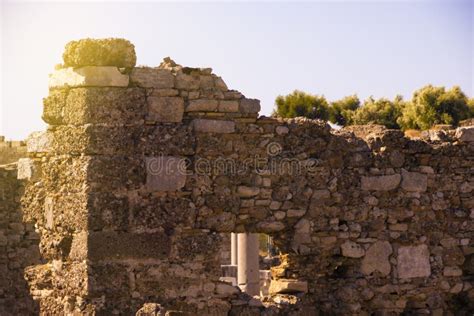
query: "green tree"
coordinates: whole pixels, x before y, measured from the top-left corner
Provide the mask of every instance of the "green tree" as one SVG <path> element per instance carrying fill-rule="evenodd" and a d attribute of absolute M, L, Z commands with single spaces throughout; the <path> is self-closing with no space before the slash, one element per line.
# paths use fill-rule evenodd
<path fill-rule="evenodd" d="M 364 101 L 364 104 L 355 111 L 351 117 L 351 125 L 355 124 L 359 125 L 368 124 L 378 124 L 386 126 L 388 128 L 397 129 L 401 127 L 397 124 L 397 120 L 401 115 L 404 106 L 404 102 L 402 96 L 397 96 L 394 101 L 383 98 L 377 100 L 371 97 Z"/>
<path fill-rule="evenodd" d="M 353 115 L 355 110 L 357 110 L 360 106 L 360 101 L 356 94 L 347 96 L 342 99 L 332 102 L 331 101 L 331 106 L 329 109 L 329 120 L 333 123 L 343 126 L 350 124 L 352 115 Z"/>
<path fill-rule="evenodd" d="M 474 117 L 474 98 L 470 98 L 472 99 L 469 99 L 468 103 L 469 111 L 470 111 L 469 118 L 470 118 Z"/>
<path fill-rule="evenodd" d="M 276 109 L 274 113 L 278 116 L 288 118 L 302 116 L 314 119 L 328 120 L 329 116 L 329 106 L 327 101 L 324 96 L 312 95 L 298 90 L 296 90 L 285 96 L 278 96 L 275 101 L 276 105 Z"/>
<path fill-rule="evenodd" d="M 402 117 L 399 118 L 398 123 L 404 129 L 418 129 L 425 130 L 430 128 L 436 124 L 450 124 L 456 126 L 460 120 L 467 119 L 470 115 L 470 110 L 468 104 L 468 99 L 458 86 L 455 86 L 449 90 L 446 90 L 445 87 L 437 87 L 428 85 L 414 92 L 412 99 L 403 110 Z"/>

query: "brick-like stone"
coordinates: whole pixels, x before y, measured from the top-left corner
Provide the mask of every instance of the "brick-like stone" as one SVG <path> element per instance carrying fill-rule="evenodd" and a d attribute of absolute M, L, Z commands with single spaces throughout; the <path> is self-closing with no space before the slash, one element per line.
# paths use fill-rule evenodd
<path fill-rule="evenodd" d="M 401 174 L 392 174 L 394 175 L 373 176 L 369 177 L 363 176 L 361 179 L 361 186 L 362 190 L 386 191 L 393 190 L 397 188 L 400 183 L 401 179 Z"/>
<path fill-rule="evenodd" d="M 374 272 L 378 271 L 384 276 L 389 275 L 391 270 L 391 265 L 389 261 L 389 257 L 393 252 L 391 244 L 387 241 L 377 241 L 367 249 L 365 256 L 362 261 L 361 268 L 361 272 L 365 274 L 365 275 L 369 275 Z"/>
<path fill-rule="evenodd" d="M 84 39 L 69 42 L 66 46 L 63 55 L 64 65 L 70 67 L 97 66 L 113 66 L 127 68 L 131 68 L 135 66 L 136 62 L 136 57 L 134 45 L 125 39 L 117 38 L 108 38 L 106 39 Z"/>
<path fill-rule="evenodd" d="M 241 113 L 247 114 L 254 113 L 258 113 L 260 110 L 260 101 L 256 99 L 249 99 L 245 98 L 241 100 L 240 101 L 240 107 L 239 109 Z"/>
<path fill-rule="evenodd" d="M 182 121 L 184 110 L 184 100 L 180 97 L 148 97 L 147 100 L 149 109 L 147 119 L 152 121 L 163 122 L 172 122 L 174 123 Z"/>
<path fill-rule="evenodd" d="M 235 100 L 222 100 L 224 101 L 219 101 L 218 110 L 220 112 L 238 112 L 239 110 L 239 102 Z"/>
<path fill-rule="evenodd" d="M 212 133 L 235 133 L 235 123 L 232 121 L 218 120 L 198 119 L 194 119 L 193 122 L 193 127 L 195 132 Z"/>
<path fill-rule="evenodd" d="M 186 108 L 187 113 L 188 112 L 212 112 L 217 111 L 218 105 L 218 101 L 216 100 L 211 100 L 199 99 L 197 100 L 191 100 Z"/>
<path fill-rule="evenodd" d="M 345 241 L 341 246 L 342 255 L 345 257 L 356 258 L 360 258 L 364 256 L 365 252 L 364 248 L 360 245 L 354 242 L 350 241 Z"/>
<path fill-rule="evenodd" d="M 198 90 L 200 86 L 200 76 L 179 73 L 176 77 L 176 88 L 182 90 Z"/>
<path fill-rule="evenodd" d="M 425 192 L 427 188 L 427 175 L 425 174 L 420 173 L 416 172 L 409 172 L 403 169 L 402 170 L 402 178 L 401 187 L 406 191 L 421 192 Z"/>
<path fill-rule="evenodd" d="M 174 77 L 171 71 L 164 69 L 144 67 L 134 68 L 130 75 L 130 80 L 132 84 L 136 84 L 137 86 L 146 88 L 163 89 L 170 89 L 174 87 Z"/>
<path fill-rule="evenodd" d="M 51 143 L 51 134 L 45 131 L 41 131 L 39 132 L 34 132 L 30 134 L 26 141 L 27 145 L 27 152 L 32 153 L 45 153 L 50 151 Z"/>
<path fill-rule="evenodd" d="M 237 189 L 237 194 L 241 197 L 253 197 L 259 194 L 260 190 L 258 187 L 239 186 Z"/>
<path fill-rule="evenodd" d="M 41 176 L 41 167 L 40 163 L 28 158 L 20 158 L 18 161 L 18 169 L 17 178 L 19 179 L 23 179 L 33 181 L 39 180 Z"/>
<path fill-rule="evenodd" d="M 117 67 L 109 66 L 107 67 L 88 66 L 80 68 L 68 68 L 60 69 L 51 74 L 49 78 L 49 88 L 82 87 L 127 87 L 129 83 L 129 76 L 121 73 L 120 72 Z"/>
<path fill-rule="evenodd" d="M 474 126 L 469 126 L 465 127 L 460 127 L 456 129 L 455 137 L 461 141 L 464 142 L 474 142 Z"/>
<path fill-rule="evenodd" d="M 185 159 L 179 157 L 163 156 L 159 156 L 157 157 L 149 157 L 145 158 L 147 172 L 146 183 L 147 189 L 151 191 L 174 191 L 179 190 L 185 185 L 186 179 L 186 163 Z"/>
<path fill-rule="evenodd" d="M 48 123 L 52 125 L 65 125 L 69 124 L 74 125 L 95 124 L 100 123 L 129 124 L 143 121 L 146 108 L 146 100 L 145 89 L 134 87 L 136 88 L 96 87 L 84 87 L 67 90 L 63 89 L 58 89 L 50 91 L 50 95 L 44 99 L 44 104 L 43 119 Z"/>
<path fill-rule="evenodd" d="M 301 293 L 307 293 L 308 291 L 308 285 L 306 281 L 293 280 L 289 279 L 280 279 L 276 280 L 271 280 L 269 291 L 270 294 L 280 294 Z"/>
<path fill-rule="evenodd" d="M 419 245 L 417 246 L 401 246 L 398 250 L 398 255 L 397 259 L 398 263 L 397 267 L 398 271 L 398 278 L 405 278 L 428 277 L 431 273 L 431 269 L 429 259 L 429 251 L 427 245 Z"/>

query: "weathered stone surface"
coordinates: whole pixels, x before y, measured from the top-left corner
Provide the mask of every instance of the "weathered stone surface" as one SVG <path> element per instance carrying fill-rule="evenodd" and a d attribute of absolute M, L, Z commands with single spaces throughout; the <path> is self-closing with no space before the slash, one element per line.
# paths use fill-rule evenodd
<path fill-rule="evenodd" d="M 245 98 L 240 101 L 240 108 L 239 108 L 241 113 L 246 113 L 244 114 L 253 113 L 258 113 L 260 110 L 260 101 L 256 99 L 247 99 Z"/>
<path fill-rule="evenodd" d="M 393 190 L 397 188 L 401 180 L 401 176 L 398 174 L 392 174 L 394 175 L 375 176 L 367 177 L 363 176 L 361 179 L 361 186 L 362 190 L 386 191 Z"/>
<path fill-rule="evenodd" d="M 183 158 L 167 156 L 160 156 L 156 157 L 149 157 L 145 158 L 147 171 L 146 184 L 147 189 L 151 191 L 174 191 L 179 190 L 185 185 L 186 179 L 186 162 Z"/>
<path fill-rule="evenodd" d="M 272 280 L 270 284 L 269 293 L 272 294 L 279 294 L 300 293 L 307 293 L 308 291 L 308 285 L 306 281 L 293 280 L 289 279 L 280 279 L 278 280 Z"/>
<path fill-rule="evenodd" d="M 51 125 L 66 125 L 103 124 L 111 122 L 115 124 L 126 124 L 141 123 L 144 118 L 144 114 L 146 110 L 146 97 L 145 90 L 141 88 L 128 88 L 124 89 L 113 87 L 84 87 L 72 89 L 56 89 L 51 91 L 48 97 L 44 99 L 43 120 Z"/>
<path fill-rule="evenodd" d="M 474 142 L 474 126 L 469 126 L 465 127 L 460 127 L 456 129 L 455 137 L 461 141 L 464 142 Z"/>
<path fill-rule="evenodd" d="M 58 70 L 51 74 L 49 78 L 49 88 L 85 87 L 127 87 L 129 83 L 129 76 L 121 73 L 120 72 L 117 67 L 107 66 L 109 67 L 87 66 L 80 68 L 67 68 Z"/>
<path fill-rule="evenodd" d="M 443 275 L 449 277 L 457 277 L 462 276 L 463 272 L 462 271 L 459 267 L 445 267 L 443 271 Z"/>
<path fill-rule="evenodd" d="M 27 145 L 27 152 L 32 153 L 45 153 L 50 151 L 51 143 L 51 134 L 45 131 L 41 131 L 39 132 L 34 132 L 30 134 L 26 141 Z"/>
<path fill-rule="evenodd" d="M 185 74 L 181 74 L 181 73 L 176 75 L 176 88 L 184 90 L 195 90 L 199 89 L 200 85 L 200 76 L 191 75 Z"/>
<path fill-rule="evenodd" d="M 136 85 L 140 87 L 148 88 L 161 89 L 170 89 L 174 87 L 174 77 L 172 73 L 168 70 L 155 68 L 143 67 L 138 68 L 134 68 L 130 75 L 130 79 L 131 83 Z"/>
<path fill-rule="evenodd" d="M 365 275 L 369 275 L 374 272 L 378 271 L 384 276 L 389 276 L 391 269 L 391 265 L 389 261 L 389 257 L 393 252 L 391 244 L 387 241 L 377 241 L 367 249 L 365 256 L 362 261 L 361 268 L 361 272 L 365 274 Z"/>
<path fill-rule="evenodd" d="M 258 187 L 239 186 L 237 189 L 237 194 L 242 197 L 253 197 L 259 194 L 260 190 Z"/>
<path fill-rule="evenodd" d="M 136 234 L 132 233 L 112 232 L 94 232 L 88 234 L 87 245 L 87 255 L 89 260 L 98 260 L 125 259 L 129 258 L 134 259 L 146 258 L 155 259 L 162 259 L 167 258 L 171 250 L 171 244 L 168 236 L 163 233 L 142 233 Z"/>
<path fill-rule="evenodd" d="M 28 158 L 22 158 L 18 160 L 18 171 L 17 178 L 22 180 L 26 180 L 35 181 L 39 180 L 41 176 L 41 165 L 33 160 Z"/>
<path fill-rule="evenodd" d="M 127 68 L 131 68 L 135 66 L 136 60 L 134 45 L 127 40 L 118 38 L 108 38 L 106 39 L 84 39 L 69 42 L 66 46 L 63 54 L 63 58 L 65 66 L 70 67 L 97 66 L 113 66 Z"/>
<path fill-rule="evenodd" d="M 222 100 L 224 101 L 219 101 L 218 110 L 220 112 L 238 112 L 239 110 L 239 102 L 234 100 Z"/>
<path fill-rule="evenodd" d="M 220 283 L 216 284 L 216 293 L 220 296 L 227 297 L 238 294 L 240 291 L 238 287 L 234 286 L 224 283 Z"/>
<path fill-rule="evenodd" d="M 194 119 L 193 122 L 194 131 L 198 132 L 209 133 L 235 133 L 235 123 L 232 121 L 217 120 L 201 119 Z"/>
<path fill-rule="evenodd" d="M 342 255 L 346 257 L 356 258 L 360 258 L 364 256 L 365 252 L 364 248 L 360 245 L 354 242 L 350 241 L 346 241 L 341 245 Z"/>
<path fill-rule="evenodd" d="M 206 100 L 200 99 L 198 100 L 191 100 L 186 108 L 187 113 L 188 112 L 201 111 L 208 112 L 217 111 L 219 101 L 215 100 Z"/>
<path fill-rule="evenodd" d="M 258 230 L 264 233 L 271 233 L 280 231 L 284 229 L 285 227 L 286 226 L 282 223 L 277 221 L 267 221 L 263 222 L 259 222 L 257 226 Z"/>
<path fill-rule="evenodd" d="M 397 270 L 398 268 L 398 278 L 407 278 L 426 277 L 430 276 L 431 272 L 431 268 L 429 260 L 429 251 L 427 245 L 421 245 L 417 246 L 403 246 L 398 249 L 398 255 L 397 259 L 398 263 Z"/>
<path fill-rule="evenodd" d="M 298 217 L 302 217 L 306 212 L 306 210 L 302 209 L 291 209 L 287 211 L 287 216 L 291 218 Z"/>
<path fill-rule="evenodd" d="M 285 126 L 277 126 L 275 130 L 276 134 L 279 135 L 283 135 L 288 134 L 289 130 L 289 128 Z"/>
<path fill-rule="evenodd" d="M 153 121 L 166 123 L 167 122 L 176 123 L 182 121 L 184 110 L 184 100 L 180 97 L 148 97 L 147 100 L 149 109 L 147 119 Z"/>
<path fill-rule="evenodd" d="M 401 186 L 403 190 L 417 192 L 422 192 L 426 191 L 427 187 L 427 175 L 421 173 L 413 172 L 409 172 L 403 169 L 402 170 L 402 179 Z"/>

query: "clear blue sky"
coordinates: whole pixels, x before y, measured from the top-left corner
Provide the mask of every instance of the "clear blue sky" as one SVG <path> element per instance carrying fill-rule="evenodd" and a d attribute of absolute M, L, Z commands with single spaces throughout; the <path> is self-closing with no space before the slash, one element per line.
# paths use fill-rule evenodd
<path fill-rule="evenodd" d="M 1 1 L 1 92 L 0 133 L 12 139 L 24 139 L 31 131 L 43 129 L 45 125 L 41 120 L 42 100 L 47 94 L 47 76 L 61 60 L 64 45 L 70 40 L 88 37 L 125 37 L 135 44 L 139 64 L 157 66 L 163 57 L 170 56 L 178 63 L 189 66 L 209 66 L 226 81 L 229 87 L 262 101 L 262 114 L 269 115 L 273 109 L 275 96 L 298 89 L 317 94 L 324 94 L 330 101 L 356 92 L 363 99 L 371 95 L 392 98 L 399 93 L 409 98 L 414 90 L 428 83 L 447 86 L 458 85 L 470 96 L 474 95 L 473 1 L 400 1 L 283 3 L 279 2 L 251 3 L 168 3 L 150 2 L 139 4 L 130 2 L 114 3 L 50 3 Z"/>

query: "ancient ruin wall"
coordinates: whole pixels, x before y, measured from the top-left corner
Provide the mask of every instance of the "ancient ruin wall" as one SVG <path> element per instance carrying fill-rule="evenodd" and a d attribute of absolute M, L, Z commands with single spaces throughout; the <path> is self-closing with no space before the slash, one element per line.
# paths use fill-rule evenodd
<path fill-rule="evenodd" d="M 23 188 L 23 183 L 17 179 L 17 172 L 15 164 L 0 166 L 0 315 L 24 315 L 37 314 L 38 310 L 37 303 L 33 301 L 26 281 L 24 277 L 25 269 L 29 266 L 38 263 L 40 254 L 38 248 L 39 236 L 34 229 L 33 223 L 24 223 L 20 206 L 20 199 Z"/>
<path fill-rule="evenodd" d="M 146 303 L 158 303 L 167 309 L 195 315 L 286 314 L 312 315 L 317 313 L 360 314 L 378 312 L 460 313 L 472 310 L 473 245 L 474 127 L 464 127 L 454 131 L 441 131 L 428 141 L 406 139 L 401 131 L 379 129 L 360 129 L 334 131 L 324 122 L 302 119 L 283 120 L 258 116 L 259 102 L 227 88 L 226 84 L 208 68 L 183 68 L 167 58 L 158 68 L 134 67 L 133 46 L 122 43 L 114 49 L 114 41 L 101 41 L 88 51 L 89 41 L 68 46 L 64 67 L 50 77 L 50 95 L 45 99 L 43 116 L 49 127 L 47 131 L 33 135 L 27 143 L 31 158 L 20 163 L 26 178 L 30 178 L 23 200 L 26 220 L 37 222 L 41 236 L 40 247 L 42 258 L 48 262 L 28 269 L 30 286 L 44 313 L 133 314 Z M 219 232 L 263 232 L 271 235 L 284 255 L 282 265 L 273 269 L 273 303 L 264 305 L 219 280 Z M 103 51 L 115 51 L 113 61 L 100 62 Z M 66 60 L 81 60 L 80 65 L 69 65 Z"/>
<path fill-rule="evenodd" d="M 6 141 L 4 136 L 0 136 L 0 165 L 8 164 L 16 162 L 18 159 L 26 156 L 26 145 L 24 141 Z"/>

